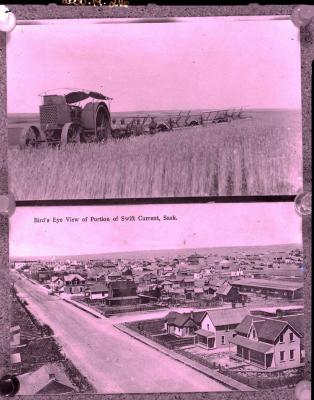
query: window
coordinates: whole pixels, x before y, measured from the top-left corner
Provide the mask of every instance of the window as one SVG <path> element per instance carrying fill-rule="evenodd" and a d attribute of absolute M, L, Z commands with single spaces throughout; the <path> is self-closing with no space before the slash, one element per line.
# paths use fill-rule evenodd
<path fill-rule="evenodd" d="M 208 323 L 207 325 L 207 330 L 211 329 L 210 328 L 210 325 Z"/>
<path fill-rule="evenodd" d="M 281 362 L 285 361 L 285 351 L 280 351 L 280 360 Z"/>
<path fill-rule="evenodd" d="M 256 333 L 254 329 L 253 328 L 252 334 L 254 340 L 256 337 Z"/>
<path fill-rule="evenodd" d="M 279 337 L 279 343 L 283 343 L 284 341 L 284 337 L 282 333 Z"/>
<path fill-rule="evenodd" d="M 290 360 L 294 360 L 294 350 L 290 350 Z"/>
<path fill-rule="evenodd" d="M 225 337 L 226 336 L 222 335 L 221 340 L 221 344 L 224 345 L 225 343 Z"/>
<path fill-rule="evenodd" d="M 293 340 L 294 342 L 294 335 L 291 331 L 289 335 L 291 343 Z"/>

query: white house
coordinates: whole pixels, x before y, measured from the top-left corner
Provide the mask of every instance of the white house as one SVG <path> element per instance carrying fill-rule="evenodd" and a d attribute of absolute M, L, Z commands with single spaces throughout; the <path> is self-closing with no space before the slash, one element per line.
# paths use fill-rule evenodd
<path fill-rule="evenodd" d="M 89 298 L 91 300 L 101 300 L 106 298 L 107 296 L 108 298 L 108 288 L 106 284 L 101 282 L 97 282 L 97 283 L 85 289 L 85 296 Z"/>
<path fill-rule="evenodd" d="M 230 339 L 234 336 L 237 325 L 242 321 L 245 316 L 249 314 L 249 310 L 246 308 L 240 307 L 242 308 L 218 309 L 206 311 L 206 316 L 202 320 L 200 329 L 195 332 L 194 343 L 208 349 L 228 346 Z"/>
<path fill-rule="evenodd" d="M 64 282 L 62 278 L 57 276 L 53 276 L 52 275 L 50 284 L 52 292 L 57 292 L 61 290 L 63 287 L 64 286 Z"/>
<path fill-rule="evenodd" d="M 292 326 L 289 320 L 251 316 L 247 316 L 236 329 L 236 334 L 229 342 L 237 347 L 235 353 L 230 349 L 230 356 L 259 367 L 263 369 L 281 369 L 294 368 L 301 365 L 301 342 L 302 334 L 296 325 Z"/>

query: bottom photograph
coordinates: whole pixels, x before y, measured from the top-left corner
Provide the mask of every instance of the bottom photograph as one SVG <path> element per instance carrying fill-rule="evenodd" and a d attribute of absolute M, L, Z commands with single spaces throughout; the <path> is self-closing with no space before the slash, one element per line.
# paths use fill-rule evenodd
<path fill-rule="evenodd" d="M 275 203 L 227 203 L 113 206 L 18 207 L 10 219 L 11 333 L 11 373 L 17 375 L 20 382 L 20 395 L 83 393 L 147 393 L 247 391 L 292 387 L 304 377 L 304 276 L 301 219 L 290 202 Z"/>

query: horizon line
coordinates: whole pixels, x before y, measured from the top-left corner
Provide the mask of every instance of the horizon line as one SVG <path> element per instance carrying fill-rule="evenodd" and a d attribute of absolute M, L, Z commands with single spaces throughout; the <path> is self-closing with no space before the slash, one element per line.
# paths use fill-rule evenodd
<path fill-rule="evenodd" d="M 228 248 L 255 247 L 259 247 L 294 246 L 302 246 L 302 243 L 296 243 L 294 242 L 292 243 L 269 244 L 263 245 L 238 245 L 220 246 L 191 248 L 171 249 L 165 249 L 143 250 L 134 250 L 124 251 L 118 252 L 120 251 L 115 251 L 104 253 L 91 253 L 81 254 L 65 255 L 43 256 L 15 256 L 9 257 L 9 261 L 16 259 L 24 258 L 25 259 L 50 259 L 65 258 L 69 258 L 73 257 L 76 259 L 83 257 L 93 256 L 97 257 L 97 254 L 103 258 L 107 255 L 121 254 L 125 254 L 141 252 L 160 252 L 177 251 L 204 250 Z"/>

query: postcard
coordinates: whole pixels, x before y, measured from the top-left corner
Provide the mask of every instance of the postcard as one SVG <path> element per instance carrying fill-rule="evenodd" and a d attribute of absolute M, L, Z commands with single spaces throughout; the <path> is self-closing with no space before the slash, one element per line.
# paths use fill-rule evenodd
<path fill-rule="evenodd" d="M 19 207 L 10 220 L 10 261 L 12 313 L 11 324 L 11 354 L 12 370 L 20 380 L 20 395 L 75 393 L 152 393 L 246 391 L 288 387 L 302 380 L 304 364 L 304 276 L 301 219 L 290 202 L 270 203 L 180 204 L 117 206 Z"/>
<path fill-rule="evenodd" d="M 213 17 L 146 19 L 85 19 L 19 21 L 14 31 L 7 35 L 7 95 L 9 154 L 9 187 L 16 200 L 168 198 L 173 197 L 295 195 L 302 187 L 301 64 L 299 31 L 289 19 L 267 17 Z"/>

